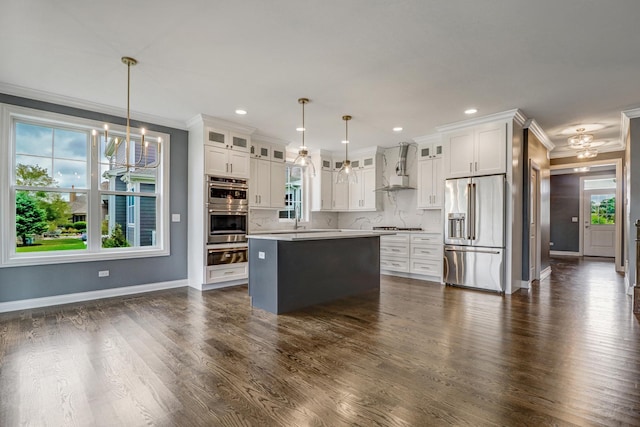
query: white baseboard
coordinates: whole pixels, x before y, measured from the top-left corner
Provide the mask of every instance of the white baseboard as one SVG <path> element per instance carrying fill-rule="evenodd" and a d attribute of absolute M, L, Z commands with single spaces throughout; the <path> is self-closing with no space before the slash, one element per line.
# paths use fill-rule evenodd
<path fill-rule="evenodd" d="M 549 266 L 540 272 L 540 281 L 541 281 L 547 278 L 551 275 L 552 270 L 550 266 Z"/>
<path fill-rule="evenodd" d="M 100 299 L 128 295 L 181 287 L 188 286 L 188 280 L 180 280 L 147 284 L 84 292 L 21 300 L 0 303 L 0 313 L 37 308 Z"/>
<path fill-rule="evenodd" d="M 565 251 L 557 251 L 551 250 L 550 252 L 550 256 L 569 256 L 578 257 L 583 255 L 579 252 Z"/>

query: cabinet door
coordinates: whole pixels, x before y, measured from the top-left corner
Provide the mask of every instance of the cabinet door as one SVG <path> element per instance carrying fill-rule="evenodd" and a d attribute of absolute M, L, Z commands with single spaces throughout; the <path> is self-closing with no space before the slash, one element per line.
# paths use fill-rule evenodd
<path fill-rule="evenodd" d="M 506 132 L 507 124 L 504 122 L 499 122 L 475 127 L 475 152 L 474 175 L 480 175 L 497 174 L 506 172 Z"/>
<path fill-rule="evenodd" d="M 417 208 L 430 208 L 433 200 L 433 174 L 434 160 L 422 160 L 418 162 L 417 177 L 418 182 L 417 197 Z"/>
<path fill-rule="evenodd" d="M 333 205 L 333 210 L 338 211 L 347 211 L 349 207 L 349 185 L 345 184 L 336 184 L 337 174 L 339 172 L 332 172 Z"/>
<path fill-rule="evenodd" d="M 241 152 L 233 150 L 226 150 L 228 154 L 229 160 L 229 171 L 228 175 L 234 177 L 245 178 L 249 178 L 249 159 L 250 159 L 248 151 L 246 152 Z"/>
<path fill-rule="evenodd" d="M 357 176 L 357 183 L 348 184 L 348 192 L 349 196 L 348 199 L 349 203 L 348 210 L 362 210 L 362 172 L 359 170 L 355 171 Z M 337 184 L 337 186 L 342 186 L 341 184 Z"/>
<path fill-rule="evenodd" d="M 463 177 L 470 176 L 473 172 L 472 168 L 474 161 L 474 133 L 472 128 L 455 133 L 449 134 L 447 138 L 448 142 L 448 149 L 446 175 L 448 177 Z"/>
<path fill-rule="evenodd" d="M 229 174 L 228 154 L 228 150 L 222 147 L 213 146 L 206 144 L 204 148 L 205 164 L 205 173 L 209 175 L 226 176 Z"/>
<path fill-rule="evenodd" d="M 270 207 L 271 201 L 271 163 L 267 160 L 257 159 L 257 175 L 258 181 L 257 185 L 259 189 L 258 196 L 259 207 Z"/>
<path fill-rule="evenodd" d="M 225 131 L 212 128 L 206 128 L 205 135 L 205 143 L 210 145 L 224 148 L 228 148 L 229 142 L 229 134 Z"/>
<path fill-rule="evenodd" d="M 285 194 L 286 172 L 286 164 L 282 162 L 264 162 L 270 164 L 270 173 L 271 177 L 270 186 L 270 203 L 272 208 L 285 209 Z"/>
<path fill-rule="evenodd" d="M 234 133 L 230 133 L 229 138 L 230 142 L 229 147 L 235 150 L 248 153 L 250 150 L 250 141 L 249 136 L 241 134 Z"/>
<path fill-rule="evenodd" d="M 248 199 L 249 207 L 259 207 L 259 195 L 260 179 L 259 175 L 258 166 L 259 160 L 256 158 L 250 158 L 250 173 L 249 184 Z"/>
<path fill-rule="evenodd" d="M 432 188 L 433 200 L 431 206 L 433 208 L 442 208 L 444 204 L 444 190 L 445 184 L 443 166 L 443 157 L 436 157 L 430 161 L 432 164 Z"/>
<path fill-rule="evenodd" d="M 273 161 L 280 162 L 284 163 L 286 160 L 286 152 L 284 148 L 280 148 L 275 146 L 271 148 L 271 160 Z"/>
<path fill-rule="evenodd" d="M 333 175 L 331 171 L 329 170 L 322 169 L 321 174 L 321 190 L 320 210 L 332 210 L 332 179 Z"/>
<path fill-rule="evenodd" d="M 375 192 L 376 186 L 376 172 L 375 168 L 366 168 L 360 170 L 360 175 L 359 179 L 361 182 L 361 201 L 362 199 L 361 208 L 364 210 L 377 210 L 377 202 L 379 195 Z"/>

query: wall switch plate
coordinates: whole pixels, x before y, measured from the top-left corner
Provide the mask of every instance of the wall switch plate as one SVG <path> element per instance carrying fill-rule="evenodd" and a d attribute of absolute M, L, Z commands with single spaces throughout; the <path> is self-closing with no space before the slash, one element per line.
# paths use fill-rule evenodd
<path fill-rule="evenodd" d="M 576 223 L 578 222 L 578 217 L 571 217 L 571 222 Z"/>
<path fill-rule="evenodd" d="M 108 277 L 110 272 L 108 271 L 110 270 L 102 270 L 104 271 L 99 271 L 98 273 L 98 277 Z"/>
<path fill-rule="evenodd" d="M 172 214 L 171 218 L 172 222 L 180 222 L 181 220 L 181 215 L 179 214 Z"/>
<path fill-rule="evenodd" d="M 552 246 L 554 245 L 554 242 L 550 242 L 549 245 Z"/>
<path fill-rule="evenodd" d="M 266 257 L 266 256 L 265 252 L 261 251 L 259 251 L 258 254 L 258 258 L 261 259 L 265 259 Z"/>

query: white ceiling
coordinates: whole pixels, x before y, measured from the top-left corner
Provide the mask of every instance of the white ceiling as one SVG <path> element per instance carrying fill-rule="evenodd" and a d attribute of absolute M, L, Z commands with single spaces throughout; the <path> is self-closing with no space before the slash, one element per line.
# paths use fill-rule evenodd
<path fill-rule="evenodd" d="M 437 126 L 466 119 L 462 111 L 471 106 L 479 108 L 479 116 L 517 108 L 538 122 L 561 152 L 568 135 L 561 132 L 587 122 L 603 125 L 594 135 L 604 151 L 620 147 L 620 111 L 640 106 L 640 95 L 637 84 L 640 73 L 640 1 L 530 0 L 412 0 L 226 0 L 136 0 L 0 0 L 0 91 L 17 91 L 18 87 L 81 99 L 111 107 L 126 107 L 126 66 L 120 62 L 120 56 L 134 56 L 140 63 L 132 69 L 132 110 L 184 123 L 199 112 L 255 127 L 262 133 L 298 143 L 301 137 L 295 130 L 302 120 L 298 97 L 311 98 L 306 108 L 306 141 L 310 149 L 323 148 L 340 150 L 345 128 L 340 116 L 350 113 L 349 134 L 353 149 L 372 145 L 391 146 L 403 140 L 434 133 Z M 238 106 L 248 110 L 246 117 L 233 114 Z M 401 125 L 405 130 L 399 135 L 390 129 Z"/>

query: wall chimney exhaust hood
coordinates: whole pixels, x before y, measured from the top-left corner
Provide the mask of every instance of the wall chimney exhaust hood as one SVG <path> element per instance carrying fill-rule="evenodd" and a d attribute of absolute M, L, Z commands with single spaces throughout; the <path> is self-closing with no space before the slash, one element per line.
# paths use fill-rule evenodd
<path fill-rule="evenodd" d="M 410 143 L 405 142 L 399 142 L 399 152 L 398 161 L 396 165 L 396 175 L 389 177 L 389 181 L 388 185 L 374 190 L 377 192 L 385 192 L 403 190 L 414 190 L 417 188 L 409 186 L 409 177 L 406 173 L 407 154 Z"/>

